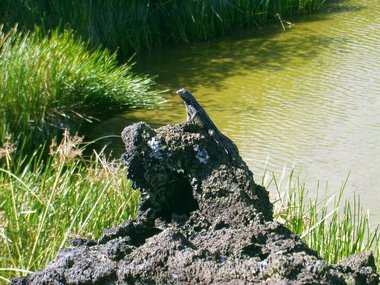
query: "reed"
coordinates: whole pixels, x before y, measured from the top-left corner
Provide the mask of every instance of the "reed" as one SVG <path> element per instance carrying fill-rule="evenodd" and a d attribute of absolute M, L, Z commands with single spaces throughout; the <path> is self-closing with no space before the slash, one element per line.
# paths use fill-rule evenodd
<path fill-rule="evenodd" d="M 3 0 L 0 6 L 0 17 L 8 27 L 20 22 L 26 29 L 33 29 L 36 25 L 42 27 L 46 30 L 54 29 L 58 27 L 71 28 L 75 30 L 77 34 L 86 39 L 90 39 L 95 46 L 101 44 L 113 50 L 119 49 L 122 54 L 129 54 L 144 49 L 150 49 L 157 46 L 168 43 L 185 42 L 183 43 L 205 40 L 246 27 L 255 27 L 271 21 L 278 21 L 277 15 L 285 16 L 310 13 L 319 10 L 326 0 L 264 0 L 260 1 L 242 0 L 206 0 L 202 1 L 188 0 L 132 0 L 126 1 L 120 0 L 102 1 L 98 0 L 86 1 L 40 1 L 36 0 L 22 1 Z"/>
<path fill-rule="evenodd" d="M 31 157 L 22 159 L 14 156 L 15 147 L 9 139 L 0 148 L 0 217 L 0 283 L 7 281 L 12 277 L 24 275 L 28 272 L 45 267 L 48 262 L 54 259 L 60 248 L 68 245 L 69 237 L 78 236 L 90 238 L 98 238 L 104 229 L 122 222 L 135 215 L 139 199 L 138 192 L 132 190 L 130 182 L 126 180 L 126 170 L 119 162 L 108 160 L 102 152 L 95 153 L 87 159 L 82 155 L 85 145 L 79 136 L 70 136 L 66 131 L 60 144 L 53 142 L 50 146 L 50 155 L 48 159 L 42 159 L 43 149 L 36 150 Z"/>
<path fill-rule="evenodd" d="M 2 120 L 0 126 L 0 141 L 4 141 L 5 133 L 9 132 L 18 137 L 23 141 L 35 141 L 39 143 L 52 138 L 66 128 L 76 131 L 83 122 L 101 118 L 110 114 L 119 113 L 131 108 L 151 106 L 158 101 L 157 92 L 153 90 L 154 82 L 150 77 L 133 74 L 130 64 L 119 65 L 115 55 L 104 49 L 95 49 L 90 51 L 87 43 L 73 38 L 73 33 L 69 31 L 62 32 L 54 31 L 47 36 L 43 36 L 41 32 L 23 33 L 13 29 L 6 33 L 0 28 L 0 102 L 0 116 Z"/>
<path fill-rule="evenodd" d="M 269 187 L 272 183 L 276 191 L 275 204 L 275 219 L 284 224 L 293 232 L 297 234 L 329 264 L 334 264 L 347 257 L 353 254 L 372 251 L 374 255 L 379 271 L 380 267 L 380 235 L 379 226 L 373 227 L 370 222 L 369 215 L 362 207 L 358 196 L 354 196 L 352 200 L 346 199 L 344 201 L 343 196 L 348 178 L 344 181 L 339 189 L 334 193 L 320 196 L 319 188 L 312 192 L 313 196 L 307 189 L 305 184 L 300 182 L 299 178 L 294 176 L 294 170 L 292 170 L 289 176 L 283 174 L 281 178 L 277 179 L 275 175 L 264 175 L 265 184 Z"/>

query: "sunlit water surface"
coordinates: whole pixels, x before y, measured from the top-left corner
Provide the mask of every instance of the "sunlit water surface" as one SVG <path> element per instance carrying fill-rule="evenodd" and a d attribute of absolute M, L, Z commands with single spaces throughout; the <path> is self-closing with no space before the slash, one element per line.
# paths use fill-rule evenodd
<path fill-rule="evenodd" d="M 380 0 L 370 1 L 350 1 L 338 1 L 328 7 L 318 15 L 310 16 L 292 21 L 293 25 L 283 32 L 280 24 L 260 30 L 240 32 L 231 37 L 206 43 L 177 47 L 168 47 L 137 57 L 136 71 L 158 76 L 157 81 L 162 87 L 170 90 L 164 97 L 168 100 L 157 109 L 126 113 L 121 121 L 116 118 L 107 125 L 114 125 L 117 134 L 128 123 L 143 120 L 155 127 L 184 121 L 186 117 L 184 108 L 175 90 L 184 87 L 193 92 L 220 130 L 236 142 L 243 157 L 255 175 L 256 182 L 260 182 L 265 168 L 279 178 L 286 164 L 289 172 L 293 165 L 302 182 L 306 182 L 306 188 L 313 192 L 320 183 L 320 191 L 324 191 L 327 182 L 330 193 L 336 190 L 350 174 L 345 195 L 352 198 L 355 193 L 360 194 L 363 207 L 370 210 L 372 223 L 380 223 L 380 133 Z"/>

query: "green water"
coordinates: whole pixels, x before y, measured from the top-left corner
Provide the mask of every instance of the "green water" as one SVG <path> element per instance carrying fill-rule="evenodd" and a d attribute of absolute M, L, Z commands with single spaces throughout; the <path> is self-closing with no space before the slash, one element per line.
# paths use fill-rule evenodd
<path fill-rule="evenodd" d="M 167 102 L 161 105 L 159 110 L 138 111 L 126 114 L 124 118 L 127 122 L 145 121 L 154 126 L 177 123 L 185 120 L 186 116 L 182 103 L 174 91 L 183 87 L 193 92 L 220 130 L 236 142 L 243 157 L 255 175 L 256 181 L 260 182 L 265 168 L 280 177 L 285 165 L 288 171 L 293 167 L 310 190 L 315 190 L 319 182 L 322 192 L 328 180 L 329 192 L 336 190 L 350 172 L 346 195 L 353 198 L 353 192 L 360 194 L 363 207 L 370 210 L 372 221 L 377 224 L 380 219 L 380 141 L 380 1 L 354 1 L 335 1 L 318 15 L 310 16 L 292 21 L 293 25 L 284 32 L 279 24 L 256 31 L 237 32 L 233 36 L 206 43 L 175 47 L 168 47 L 137 57 L 136 71 L 158 76 L 157 81 L 165 88 L 170 90 L 166 96 Z M 121 130 L 125 123 L 115 118 L 114 125 Z"/>

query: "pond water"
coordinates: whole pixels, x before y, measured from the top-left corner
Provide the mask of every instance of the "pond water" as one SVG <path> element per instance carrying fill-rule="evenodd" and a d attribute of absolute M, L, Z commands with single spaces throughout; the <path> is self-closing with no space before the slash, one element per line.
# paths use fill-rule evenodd
<path fill-rule="evenodd" d="M 292 166 L 310 191 L 316 191 L 318 182 L 323 192 L 327 182 L 329 191 L 335 191 L 349 175 L 345 196 L 353 198 L 353 193 L 359 194 L 364 208 L 369 209 L 372 222 L 377 225 L 380 221 L 380 105 L 380 0 L 365 1 L 353 0 L 349 1 L 334 1 L 319 14 L 295 19 L 286 19 L 293 23 L 283 31 L 280 24 L 259 30 L 238 32 L 231 37 L 189 46 L 166 47 L 135 58 L 136 62 L 135 71 L 158 76 L 157 83 L 170 91 L 164 96 L 167 100 L 159 109 L 129 112 L 119 124 L 120 129 L 128 122 L 145 121 L 154 127 L 184 121 L 186 117 L 185 111 L 180 99 L 174 92 L 180 88 L 185 88 L 193 92 L 220 130 L 236 142 L 244 159 L 254 173 L 256 181 L 260 182 L 265 168 L 279 177 L 286 165 L 289 172 Z"/>

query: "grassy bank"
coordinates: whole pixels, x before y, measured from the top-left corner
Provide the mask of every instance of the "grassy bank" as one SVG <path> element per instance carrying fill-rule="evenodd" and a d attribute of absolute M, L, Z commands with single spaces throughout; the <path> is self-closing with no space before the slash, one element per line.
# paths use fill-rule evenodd
<path fill-rule="evenodd" d="M 81 123 L 124 111 L 130 108 L 152 106 L 157 100 L 157 93 L 152 88 L 154 84 L 151 78 L 139 76 L 131 72 L 131 64 L 119 65 L 115 55 L 104 49 L 95 49 L 90 51 L 87 43 L 74 39 L 72 32 L 66 31 L 59 33 L 55 31 L 44 37 L 40 32 L 26 33 L 19 32 L 15 29 L 5 33 L 0 28 L 0 115 L 2 119 L 0 125 L 0 142 L 4 142 L 6 132 L 28 143 L 35 141 L 39 143 L 52 138 L 66 128 L 70 128 L 73 132 L 79 128 Z"/>
<path fill-rule="evenodd" d="M 54 258 L 59 248 L 66 244 L 69 237 L 75 235 L 92 237 L 97 236 L 106 228 L 125 220 L 135 213 L 139 197 L 131 188 L 125 177 L 125 169 L 118 163 L 106 160 L 103 154 L 94 153 L 91 157 L 85 158 L 82 154 L 85 147 L 81 138 L 76 136 L 70 137 L 66 131 L 62 136 L 63 129 L 70 129 L 73 133 L 80 128 L 82 124 L 119 113 L 131 108 L 152 106 L 159 100 L 157 91 L 153 90 L 154 81 L 150 78 L 133 74 L 130 64 L 120 65 L 116 59 L 116 55 L 99 48 L 90 50 L 87 43 L 74 38 L 71 31 L 60 32 L 54 31 L 46 35 L 39 32 L 21 33 L 15 29 L 5 32 L 0 29 L 0 146 L 0 284 L 17 275 L 24 275 L 29 271 L 43 267 Z M 58 136 L 63 137 L 62 142 L 48 144 Z"/>
<path fill-rule="evenodd" d="M 130 185 L 125 176 L 125 169 L 120 164 L 113 161 L 109 161 L 101 154 L 94 153 L 90 158 L 85 159 L 82 155 L 84 145 L 81 138 L 75 136 L 71 137 L 65 132 L 61 143 L 51 143 L 50 148 L 50 154 L 49 159 L 40 160 L 43 151 L 37 150 L 27 162 L 14 157 L 15 147 L 10 140 L 0 146 L 0 159 L 4 167 L 0 167 L 0 284 L 15 276 L 24 275 L 29 271 L 34 271 L 44 266 L 55 257 L 59 248 L 67 244 L 69 238 L 73 236 L 90 237 L 99 237 L 103 230 L 126 220 L 135 213 L 139 198 L 138 193 L 132 190 Z"/>
<path fill-rule="evenodd" d="M 94 45 L 101 44 L 113 50 L 119 48 L 121 53 L 130 54 L 141 49 L 149 49 L 166 43 L 191 42 L 205 40 L 246 27 L 259 26 L 269 21 L 279 20 L 277 14 L 284 16 L 309 13 L 319 9 L 326 0 L 268 0 L 262 1 L 240 0 L 206 0 L 202 1 L 190 0 L 163 0 L 153 1 L 149 0 L 73 1 L 46 1 L 30 0 L 24 1 L 2 0 L 0 6 L 0 17 L 5 25 L 9 27 L 17 23 L 30 30 L 37 26 L 43 27 L 45 30 L 54 29 L 58 26 L 75 29 L 76 33 L 86 39 L 90 39 Z"/>
<path fill-rule="evenodd" d="M 264 176 L 262 183 L 268 187 L 273 184 L 277 193 L 274 198 L 275 220 L 284 224 L 293 232 L 297 234 L 328 263 L 333 264 L 353 254 L 372 251 L 375 257 L 377 267 L 380 272 L 380 230 L 379 225 L 375 228 L 372 227 L 369 218 L 369 214 L 364 211 L 360 203 L 360 197 L 354 196 L 352 200 L 342 198 L 344 193 L 347 180 L 342 183 L 341 187 L 334 193 L 327 195 L 327 190 L 324 194 L 320 195 L 320 189 L 315 189 L 311 192 L 304 183 L 301 183 L 299 177 L 294 177 L 293 170 L 287 177 L 283 175 L 281 179 L 277 179 L 274 175 Z"/>

